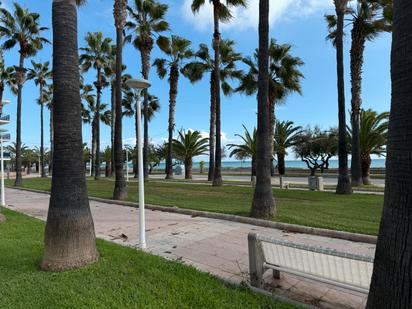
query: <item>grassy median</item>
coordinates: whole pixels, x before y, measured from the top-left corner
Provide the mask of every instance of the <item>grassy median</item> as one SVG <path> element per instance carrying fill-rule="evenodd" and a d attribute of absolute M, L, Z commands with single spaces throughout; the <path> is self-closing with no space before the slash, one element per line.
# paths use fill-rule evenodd
<path fill-rule="evenodd" d="M 274 194 L 279 212 L 274 220 L 294 224 L 360 233 L 377 235 L 383 202 L 383 196 L 362 194 L 355 194 L 348 196 L 337 195 L 329 192 L 314 192 L 302 190 L 283 190 L 275 189 Z M 146 183 L 146 199 L 147 203 L 166 206 L 176 206 L 182 208 L 248 216 L 251 204 L 253 189 L 248 187 L 231 186 L 213 187 L 208 185 L 173 183 L 155 181 Z M 96 181 L 89 179 L 88 184 L 89 196 L 111 199 L 113 190 L 114 182 L 110 180 L 102 180 Z M 23 187 L 50 191 L 51 179 L 32 178 L 23 180 Z M 137 183 L 128 183 L 129 201 L 137 201 Z M 12 185 L 11 180 L 7 184 Z"/>

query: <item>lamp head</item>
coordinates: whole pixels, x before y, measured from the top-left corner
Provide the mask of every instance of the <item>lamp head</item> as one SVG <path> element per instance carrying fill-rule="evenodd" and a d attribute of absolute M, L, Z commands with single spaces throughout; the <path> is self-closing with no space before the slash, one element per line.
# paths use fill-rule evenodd
<path fill-rule="evenodd" d="M 126 81 L 126 85 L 130 88 L 134 90 L 141 91 L 150 87 L 151 86 L 150 82 L 144 79 L 131 79 Z"/>

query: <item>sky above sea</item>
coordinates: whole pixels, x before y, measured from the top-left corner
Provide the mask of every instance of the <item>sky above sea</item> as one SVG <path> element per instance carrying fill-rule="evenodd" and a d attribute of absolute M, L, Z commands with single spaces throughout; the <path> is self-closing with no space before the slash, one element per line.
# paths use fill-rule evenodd
<path fill-rule="evenodd" d="M 292 53 L 302 59 L 306 64 L 301 68 L 305 77 L 302 83 L 303 96 L 292 95 L 281 105 L 277 107 L 276 115 L 279 120 L 292 120 L 299 126 L 316 125 L 326 129 L 337 125 L 337 100 L 335 51 L 329 42 L 325 40 L 327 29 L 323 15 L 333 13 L 333 0 L 278 0 L 270 2 L 271 7 L 270 14 L 271 20 L 270 35 L 280 43 L 288 43 L 293 46 Z M 380 112 L 388 111 L 390 106 L 390 55 L 391 35 L 383 34 L 374 41 L 366 44 L 362 97 L 364 108 L 372 108 Z M 192 86 L 182 75 L 180 80 L 176 111 L 176 129 L 195 129 L 207 134 L 209 123 L 209 78 Z M 211 9 L 208 5 L 195 17 L 190 10 L 190 0 L 164 0 L 169 6 L 167 17 L 173 31 L 165 35 L 176 34 L 192 41 L 192 48 L 197 51 L 199 43 L 210 43 L 212 35 L 212 20 Z M 230 97 L 222 97 L 222 139 L 225 144 L 240 142 L 236 134 L 243 133 L 242 124 L 251 130 L 256 124 L 256 98 L 235 94 Z M 257 24 L 258 20 L 258 0 L 249 0 L 249 9 L 236 9 L 232 23 L 222 26 L 222 37 L 236 41 L 236 50 L 247 56 L 251 55 L 258 44 Z M 79 9 L 79 47 L 83 47 L 86 33 L 100 31 L 106 36 L 115 39 L 112 12 L 113 1 L 105 0 L 89 0 L 87 5 Z M 23 92 L 23 102 L 22 135 L 23 143 L 30 147 L 38 146 L 40 142 L 40 109 L 36 102 L 39 92 L 32 81 L 26 81 Z M 150 92 L 160 98 L 161 110 L 150 124 L 150 139 L 156 144 L 163 142 L 167 136 L 168 104 L 168 86 L 167 79 L 161 81 L 156 75 L 156 70 L 152 68 L 150 78 L 152 85 Z M 51 0 L 17 0 L 19 4 L 41 14 L 41 25 L 51 28 Z M 141 77 L 140 54 L 129 44 L 124 51 L 124 61 L 127 66 L 127 72 L 136 77 Z M 350 107 L 350 82 L 349 67 L 350 25 L 345 28 L 347 34 L 345 39 L 346 99 L 348 112 Z M 15 139 L 16 98 L 7 90 L 4 98 L 12 100 L 12 104 L 5 108 L 5 112 L 11 114 L 12 122 L 9 126 L 11 138 Z M 133 118 L 129 118 L 124 120 L 123 143 L 134 144 L 135 140 Z M 49 44 L 32 59 L 36 61 L 51 61 L 52 49 Z M 18 61 L 18 48 L 8 51 L 5 55 L 7 65 L 16 65 Z M 110 143 L 110 128 L 102 124 L 101 131 L 102 150 Z M 83 133 L 84 142 L 90 143 L 91 127 L 84 124 Z M 96 73 L 92 71 L 84 75 L 87 83 L 93 83 Z M 106 88 L 103 94 L 103 102 L 110 104 L 110 89 Z M 48 110 L 45 116 L 45 135 L 49 135 Z M 163 55 L 156 47 L 152 55 L 152 60 Z M 12 0 L 3 0 L 3 6 L 12 9 Z M 43 34 L 52 42 L 52 33 L 50 29 Z M 26 59 L 26 67 L 30 67 L 30 59 Z M 290 153 L 288 158 L 293 159 L 294 155 Z"/>

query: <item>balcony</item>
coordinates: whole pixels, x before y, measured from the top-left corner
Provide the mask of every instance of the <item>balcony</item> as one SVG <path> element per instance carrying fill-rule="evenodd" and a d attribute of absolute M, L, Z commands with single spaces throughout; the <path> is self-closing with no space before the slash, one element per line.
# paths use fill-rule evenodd
<path fill-rule="evenodd" d="M 0 115 L 0 125 L 7 124 L 10 122 L 10 115 Z"/>

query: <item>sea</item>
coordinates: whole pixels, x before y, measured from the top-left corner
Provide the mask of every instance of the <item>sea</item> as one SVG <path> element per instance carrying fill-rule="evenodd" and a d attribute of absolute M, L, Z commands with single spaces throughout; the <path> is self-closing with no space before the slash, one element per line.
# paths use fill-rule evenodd
<path fill-rule="evenodd" d="M 229 169 L 250 168 L 251 166 L 251 161 L 222 161 L 222 169 Z M 285 163 L 286 168 L 307 169 L 306 163 L 299 160 L 286 160 Z M 385 168 L 385 159 L 372 159 L 371 168 Z M 330 160 L 329 168 L 333 169 L 334 168 L 338 168 L 338 160 Z M 165 169 L 165 163 L 161 163 L 160 165 L 155 168 L 160 170 Z M 193 169 L 199 169 L 199 162 L 193 162 Z M 208 162 L 205 162 L 205 168 L 208 168 L 209 164 Z M 351 163 L 349 159 L 349 168 Z"/>

